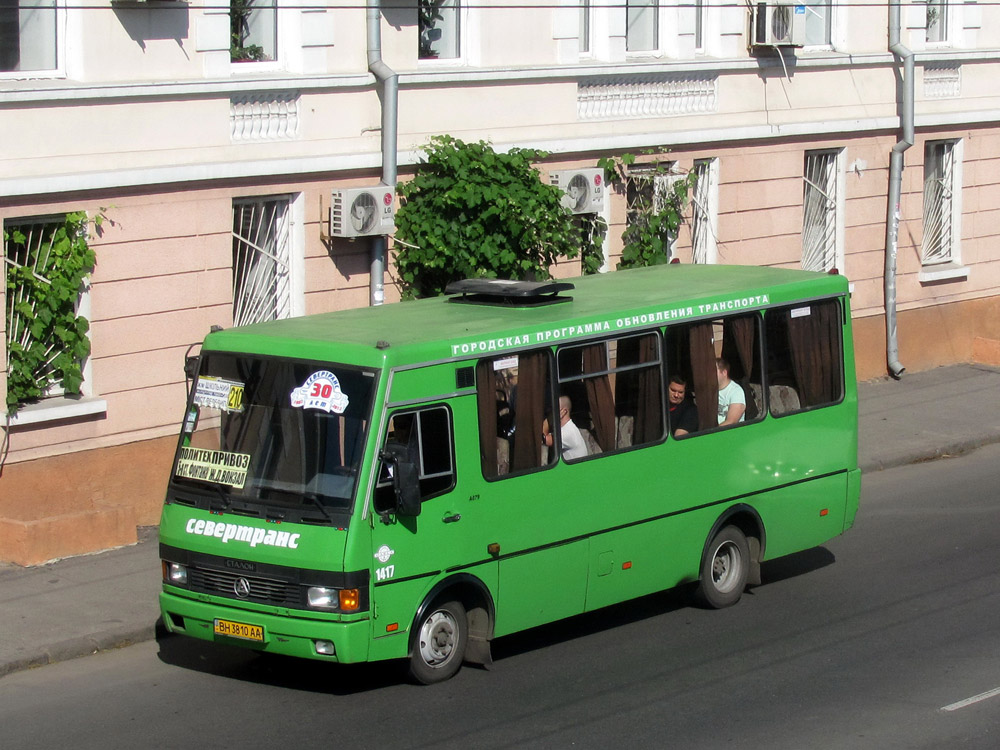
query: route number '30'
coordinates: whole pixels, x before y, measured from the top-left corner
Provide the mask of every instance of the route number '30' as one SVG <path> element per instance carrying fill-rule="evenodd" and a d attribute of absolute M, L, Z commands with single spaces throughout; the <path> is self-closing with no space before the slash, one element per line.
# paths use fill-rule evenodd
<path fill-rule="evenodd" d="M 375 572 L 377 581 L 384 581 L 390 579 L 394 576 L 394 565 L 390 565 L 380 568 L 376 568 Z"/>

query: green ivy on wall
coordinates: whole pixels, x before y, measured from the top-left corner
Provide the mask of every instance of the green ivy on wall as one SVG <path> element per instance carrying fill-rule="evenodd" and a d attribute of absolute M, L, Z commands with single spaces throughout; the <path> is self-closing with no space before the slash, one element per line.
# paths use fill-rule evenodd
<path fill-rule="evenodd" d="M 631 153 L 617 157 L 601 158 L 597 164 L 605 170 L 607 182 L 626 197 L 630 219 L 622 235 L 623 243 L 622 257 L 618 265 L 619 269 L 656 265 L 670 262 L 670 241 L 675 238 L 684 220 L 684 212 L 697 180 L 696 172 L 676 172 L 666 163 L 656 160 L 643 164 L 644 171 L 639 173 L 630 168 L 636 166 L 636 157 Z"/>
<path fill-rule="evenodd" d="M 69 213 L 63 222 L 45 225 L 47 231 L 41 241 L 29 241 L 16 224 L 4 232 L 6 278 L 7 380 L 6 407 L 12 415 L 23 405 L 45 396 L 53 386 L 61 386 L 66 394 L 79 394 L 83 379 L 82 364 L 90 352 L 89 321 L 76 313 L 84 280 L 95 266 L 95 255 L 89 244 L 87 213 Z M 100 214 L 94 219 L 96 227 L 100 227 L 104 216 Z"/>

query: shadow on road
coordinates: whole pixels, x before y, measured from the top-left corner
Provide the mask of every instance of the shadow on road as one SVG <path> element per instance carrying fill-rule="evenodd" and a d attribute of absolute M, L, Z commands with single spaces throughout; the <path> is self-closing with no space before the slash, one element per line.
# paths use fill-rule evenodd
<path fill-rule="evenodd" d="M 764 587 L 770 583 L 774 583 L 809 573 L 834 564 L 836 560 L 834 554 L 824 547 L 820 546 L 763 563 L 762 568 L 762 579 Z"/>
<path fill-rule="evenodd" d="M 402 660 L 349 665 L 334 664 L 271 654 L 221 643 L 213 643 L 170 634 L 158 623 L 157 634 L 160 660 L 168 665 L 223 677 L 296 690 L 346 696 L 407 683 L 406 666 Z M 693 583 L 496 639 L 492 644 L 493 660 L 498 661 L 660 616 L 693 606 Z M 762 564 L 762 577 L 764 586 L 818 570 L 835 562 L 835 556 L 824 547 L 818 547 Z"/>

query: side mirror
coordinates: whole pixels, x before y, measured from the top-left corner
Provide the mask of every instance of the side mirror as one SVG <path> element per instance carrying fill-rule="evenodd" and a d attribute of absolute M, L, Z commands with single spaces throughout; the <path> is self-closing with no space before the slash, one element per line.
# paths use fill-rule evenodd
<path fill-rule="evenodd" d="M 184 371 L 187 378 L 192 379 L 197 375 L 199 366 L 200 356 L 186 356 L 184 364 Z"/>
<path fill-rule="evenodd" d="M 392 479 L 396 502 L 394 511 L 401 516 L 419 516 L 421 509 L 421 503 L 419 481 L 419 475 L 416 464 L 407 460 L 407 447 L 399 444 L 388 444 L 380 454 L 380 458 L 391 468 Z"/>

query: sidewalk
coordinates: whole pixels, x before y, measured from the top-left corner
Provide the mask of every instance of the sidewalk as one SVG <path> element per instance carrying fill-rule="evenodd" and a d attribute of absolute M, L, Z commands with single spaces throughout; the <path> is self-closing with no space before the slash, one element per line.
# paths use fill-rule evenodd
<path fill-rule="evenodd" d="M 153 639 L 158 615 L 157 595 L 160 587 L 159 547 L 154 539 L 133 546 L 29 568 L 0 564 L 0 677 L 12 672 Z M 886 379 L 863 383 L 860 387 L 860 462 L 863 470 L 869 472 L 960 452 L 1000 440 L 1000 369 L 977 365 L 958 365 L 910 375 L 905 373 L 900 381 Z"/>

